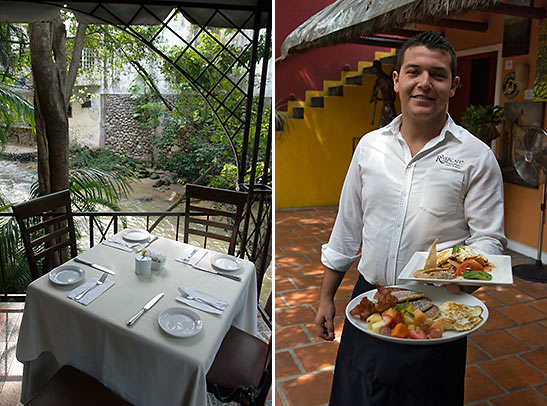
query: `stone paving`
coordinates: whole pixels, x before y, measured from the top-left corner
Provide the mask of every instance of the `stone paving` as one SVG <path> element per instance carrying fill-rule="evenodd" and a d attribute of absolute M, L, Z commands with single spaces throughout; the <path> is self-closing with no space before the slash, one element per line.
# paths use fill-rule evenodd
<path fill-rule="evenodd" d="M 313 322 L 317 309 L 322 278 L 322 267 L 320 263 L 320 247 L 329 237 L 336 213 L 336 207 L 322 208 L 292 209 L 277 209 L 275 216 L 276 223 L 275 236 L 276 257 L 275 280 L 276 293 L 275 302 L 275 406 L 300 406 L 327 405 L 337 349 L 338 341 L 326 342 L 316 337 Z M 486 324 L 469 338 L 465 387 L 465 405 L 481 406 L 547 405 L 547 284 L 535 283 L 516 278 L 513 286 L 480 288 L 475 295 L 489 306 L 490 315 Z M 341 334 L 345 308 L 358 275 L 354 266 L 346 275 L 335 298 L 336 312 L 335 325 L 337 338 Z M 513 265 L 530 262 L 535 260 L 507 251 L 513 258 Z"/>

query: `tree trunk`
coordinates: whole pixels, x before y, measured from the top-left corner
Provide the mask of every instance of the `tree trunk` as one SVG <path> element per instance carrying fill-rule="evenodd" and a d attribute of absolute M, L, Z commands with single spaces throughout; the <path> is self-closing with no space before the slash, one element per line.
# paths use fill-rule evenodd
<path fill-rule="evenodd" d="M 66 37 L 66 31 L 60 15 L 49 23 L 29 23 L 29 30 L 32 68 L 34 84 L 35 115 L 37 134 L 38 156 L 38 172 L 40 196 L 69 188 L 69 130 L 67 113 L 69 102 L 80 61 L 86 25 L 79 26 L 67 79 Z"/>

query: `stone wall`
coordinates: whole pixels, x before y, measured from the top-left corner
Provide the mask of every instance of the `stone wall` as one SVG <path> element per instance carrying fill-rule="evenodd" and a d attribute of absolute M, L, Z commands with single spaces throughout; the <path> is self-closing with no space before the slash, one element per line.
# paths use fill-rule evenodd
<path fill-rule="evenodd" d="M 104 147 L 116 153 L 125 154 L 138 161 L 152 161 L 153 157 L 153 144 L 154 132 L 145 132 L 140 126 L 140 122 L 133 118 L 134 112 L 134 103 L 131 99 L 130 95 L 108 94 L 102 96 L 104 99 L 103 105 L 104 111 Z"/>

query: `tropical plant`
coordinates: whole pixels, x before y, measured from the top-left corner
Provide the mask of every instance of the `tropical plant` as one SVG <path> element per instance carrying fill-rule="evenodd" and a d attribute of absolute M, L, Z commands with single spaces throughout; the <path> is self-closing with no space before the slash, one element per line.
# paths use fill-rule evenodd
<path fill-rule="evenodd" d="M 467 108 L 462 117 L 461 123 L 463 127 L 479 138 L 485 134 L 481 134 L 485 125 L 490 126 L 495 126 L 501 123 L 503 119 L 503 108 L 499 106 L 488 105 L 480 106 L 472 105 Z"/>

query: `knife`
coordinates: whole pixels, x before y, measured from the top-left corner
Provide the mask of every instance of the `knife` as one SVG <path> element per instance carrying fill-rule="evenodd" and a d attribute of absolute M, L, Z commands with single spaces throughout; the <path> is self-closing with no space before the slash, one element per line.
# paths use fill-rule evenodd
<path fill-rule="evenodd" d="M 128 321 L 127 322 L 127 326 L 130 326 L 134 324 L 142 315 L 156 304 L 164 295 L 164 293 L 163 292 L 158 294 L 154 297 L 147 303 L 143 306 L 143 308 Z"/>
<path fill-rule="evenodd" d="M 82 263 L 87 265 L 91 267 L 101 271 L 112 275 L 116 275 L 115 272 L 107 268 L 102 266 L 80 258 L 79 257 L 75 257 L 74 260 L 76 262 Z"/>
<path fill-rule="evenodd" d="M 197 270 L 213 274 L 227 278 L 237 281 L 241 281 L 241 278 L 237 276 L 227 274 L 213 270 L 211 270 L 199 267 L 195 265 L 189 264 L 193 268 Z"/>

